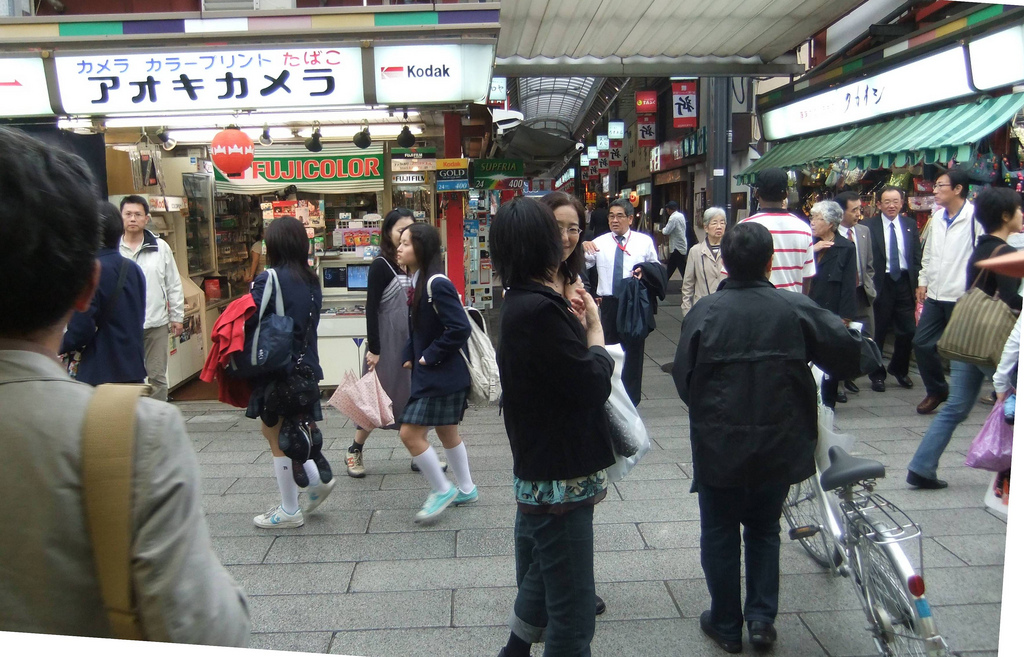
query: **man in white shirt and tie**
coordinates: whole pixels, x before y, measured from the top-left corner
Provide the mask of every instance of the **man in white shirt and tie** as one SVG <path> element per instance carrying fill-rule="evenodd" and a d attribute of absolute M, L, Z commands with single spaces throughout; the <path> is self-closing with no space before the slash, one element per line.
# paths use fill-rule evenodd
<path fill-rule="evenodd" d="M 864 335 L 874 336 L 874 320 L 872 306 L 876 297 L 874 282 L 874 267 L 870 231 L 867 227 L 859 225 L 862 218 L 861 209 L 862 202 L 859 193 L 848 191 L 836 196 L 834 200 L 843 208 L 844 212 L 838 232 L 855 245 L 857 256 L 857 267 L 855 295 L 857 314 L 850 319 L 863 324 Z M 859 393 L 859 388 L 853 380 L 846 380 L 843 386 L 852 393 Z M 840 389 L 838 402 L 845 398 L 845 393 Z"/>
<path fill-rule="evenodd" d="M 625 280 L 631 276 L 640 276 L 638 266 L 645 262 L 659 263 L 657 252 L 652 238 L 646 234 L 631 230 L 635 210 L 626 199 L 617 199 L 611 203 L 608 212 L 608 221 L 611 232 L 598 236 L 591 242 L 584 242 L 586 264 L 588 268 L 597 267 L 598 275 L 597 295 L 607 344 L 620 343 L 625 353 L 625 360 L 622 376 L 624 386 L 635 406 L 639 403 L 641 393 L 645 339 L 631 340 L 620 339 L 616 326 L 619 293 Z"/>

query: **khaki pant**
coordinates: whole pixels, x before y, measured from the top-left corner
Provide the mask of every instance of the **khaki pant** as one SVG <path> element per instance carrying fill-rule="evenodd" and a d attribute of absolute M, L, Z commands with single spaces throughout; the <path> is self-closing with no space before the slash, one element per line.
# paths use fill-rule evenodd
<path fill-rule="evenodd" d="M 144 329 L 145 362 L 148 378 L 148 382 L 153 389 L 152 398 L 163 401 L 167 401 L 168 391 L 167 368 L 169 353 L 169 323 L 165 325 Z"/>

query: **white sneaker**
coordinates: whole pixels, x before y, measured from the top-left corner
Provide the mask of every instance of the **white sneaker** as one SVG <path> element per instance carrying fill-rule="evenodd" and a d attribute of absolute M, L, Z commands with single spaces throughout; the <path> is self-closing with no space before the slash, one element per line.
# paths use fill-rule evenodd
<path fill-rule="evenodd" d="M 327 484 L 321 483 L 309 486 L 305 491 L 305 495 L 300 495 L 300 504 L 301 512 L 308 515 L 327 499 L 334 487 L 337 479 L 333 477 Z"/>
<path fill-rule="evenodd" d="M 254 517 L 253 521 L 256 526 L 262 528 L 295 528 L 300 527 L 305 523 L 301 509 L 296 511 L 295 514 L 287 514 L 280 505 L 279 505 L 264 514 Z"/>

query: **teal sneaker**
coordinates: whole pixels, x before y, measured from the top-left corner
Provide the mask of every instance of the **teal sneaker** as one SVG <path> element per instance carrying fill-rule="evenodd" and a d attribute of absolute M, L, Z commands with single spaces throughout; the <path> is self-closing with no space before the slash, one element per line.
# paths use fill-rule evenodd
<path fill-rule="evenodd" d="M 300 501 L 300 508 L 304 514 L 309 514 L 327 499 L 335 485 L 337 479 L 333 478 L 328 482 L 314 484 L 303 490 L 305 494 Z"/>
<path fill-rule="evenodd" d="M 432 492 L 425 501 L 420 511 L 415 514 L 415 523 L 424 523 L 438 517 L 452 502 L 458 494 L 458 488 L 452 485 L 447 492 L 443 493 Z"/>
<path fill-rule="evenodd" d="M 459 491 L 452 503 L 453 506 L 456 506 L 478 502 L 479 497 L 478 492 L 478 487 L 475 486 L 469 493 L 465 493 L 460 490 Z"/>

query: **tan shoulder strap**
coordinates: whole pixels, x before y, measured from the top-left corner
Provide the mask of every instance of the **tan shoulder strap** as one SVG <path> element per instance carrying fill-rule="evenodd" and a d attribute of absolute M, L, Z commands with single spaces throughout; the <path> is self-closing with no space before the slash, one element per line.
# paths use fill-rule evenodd
<path fill-rule="evenodd" d="M 142 390 L 141 386 L 104 385 L 97 387 L 88 407 L 82 433 L 82 484 L 86 522 L 91 539 L 97 576 L 113 637 L 121 639 L 144 640 L 141 625 L 135 610 L 131 573 L 132 484 L 133 477 L 136 412 L 137 400 Z"/>

